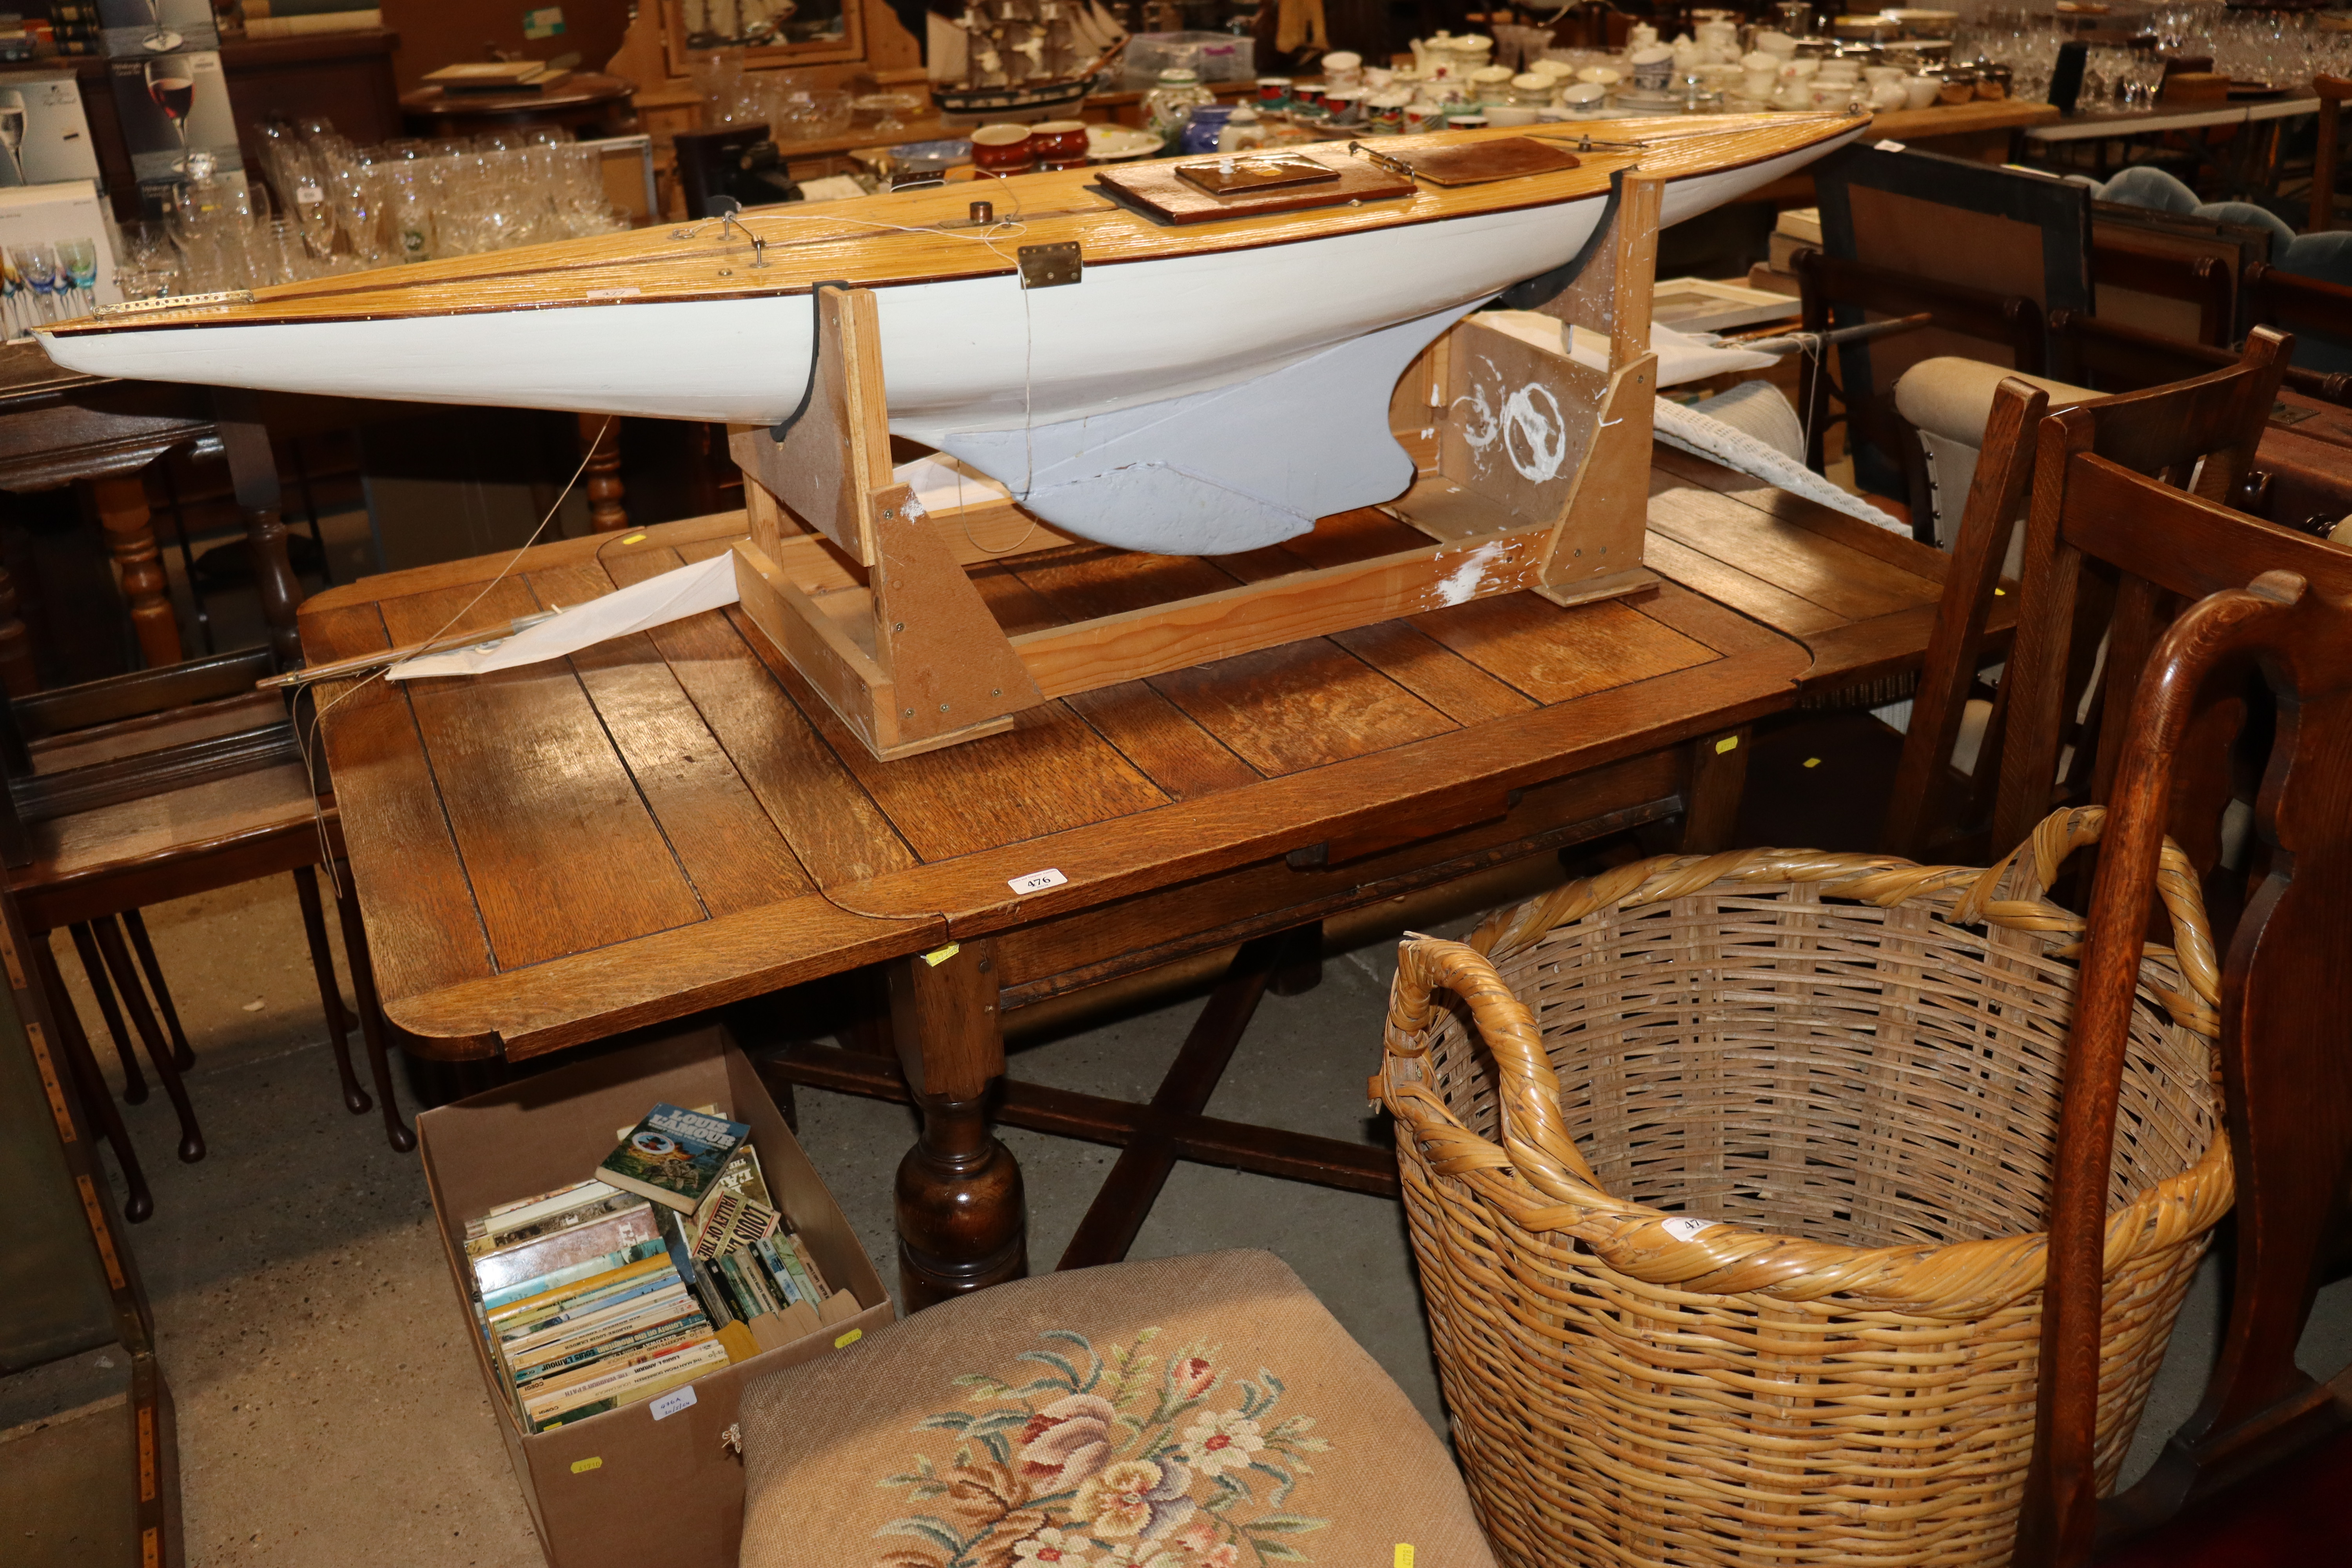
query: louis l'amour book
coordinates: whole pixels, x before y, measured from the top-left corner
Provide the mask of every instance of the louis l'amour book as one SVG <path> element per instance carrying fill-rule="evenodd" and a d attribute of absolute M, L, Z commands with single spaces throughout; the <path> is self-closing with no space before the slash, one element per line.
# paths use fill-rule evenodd
<path fill-rule="evenodd" d="M 689 1215 L 716 1185 L 735 1152 L 749 1142 L 750 1126 L 718 1116 L 663 1103 L 656 1105 L 593 1173 L 596 1179 Z"/>

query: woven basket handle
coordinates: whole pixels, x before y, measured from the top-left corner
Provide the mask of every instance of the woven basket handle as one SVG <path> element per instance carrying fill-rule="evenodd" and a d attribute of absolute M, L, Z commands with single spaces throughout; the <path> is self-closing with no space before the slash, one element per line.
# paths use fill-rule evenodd
<path fill-rule="evenodd" d="M 1583 1186 L 1605 1202 L 1599 1180 L 1567 1133 L 1559 1110 L 1559 1085 L 1535 1020 L 1485 955 L 1462 942 L 1411 934 L 1400 947 L 1399 964 L 1384 1039 L 1387 1050 L 1382 1075 L 1419 1077 L 1419 1061 L 1426 1053 L 1426 1033 L 1437 1016 L 1433 993 L 1443 989 L 1463 1000 L 1498 1065 L 1498 1128 L 1510 1162 L 1548 1192 Z M 1439 1169 L 1499 1164 L 1484 1141 L 1468 1138 L 1459 1147 L 1439 1152 Z"/>
<path fill-rule="evenodd" d="M 2039 823 L 2024 842 L 1987 870 L 1964 892 L 1948 917 L 1956 923 L 1989 922 L 2011 929 L 2083 934 L 2088 925 L 2084 918 L 2047 903 L 2043 897 L 2066 858 L 2077 849 L 2098 842 L 2107 827 L 2108 813 L 2105 806 L 2093 805 L 2057 810 Z M 2140 981 L 2181 1025 L 2210 1038 L 2218 1036 L 2221 976 L 2196 869 L 2169 837 L 2163 838 L 2155 885 L 2175 938 L 2170 950 L 2148 943 L 2146 953 L 2172 956 L 2188 987 L 2179 992 L 2155 984 L 2143 963 Z M 2062 956 L 2076 956 L 2080 944 L 2058 950 Z M 2014 874 L 2015 882 L 2002 898 L 2002 882 Z"/>

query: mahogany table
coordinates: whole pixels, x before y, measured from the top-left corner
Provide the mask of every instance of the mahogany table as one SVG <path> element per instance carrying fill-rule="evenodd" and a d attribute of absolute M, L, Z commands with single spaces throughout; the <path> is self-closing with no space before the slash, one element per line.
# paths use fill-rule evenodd
<path fill-rule="evenodd" d="M 323 691 L 325 744 L 385 1011 L 428 1057 L 524 1058 L 864 965 L 887 975 L 891 1035 L 904 1076 L 856 1051 L 799 1050 L 780 1064 L 785 1078 L 913 1099 L 922 1128 L 898 1181 L 902 1278 L 913 1304 L 1018 1275 L 1026 1266 L 1019 1172 L 988 1117 L 1128 1146 L 1066 1263 L 1119 1257 L 1173 1160 L 1183 1157 L 1378 1192 L 1396 1190 L 1386 1151 L 1218 1121 L 1199 1113 L 1258 995 L 1299 952 L 1286 936 L 1348 909 L 1628 827 L 1681 818 L 1685 845 L 1719 847 L 1736 808 L 1749 723 L 1794 704 L 1816 661 L 1802 643 L 1672 580 L 1647 598 L 1559 608 L 1530 594 L 1490 599 L 1067 699 L 1025 714 L 1012 732 L 890 763 L 877 763 L 737 611 L 714 612 L 545 665 L 489 677 Z M 1656 566 L 1828 637 L 1895 616 L 1916 663 L 1939 572 L 1936 552 L 1661 453 Z M 723 550 L 745 530 L 740 512 L 537 547 L 502 581 L 503 558 L 416 569 L 327 591 L 302 606 L 301 636 L 316 661 L 580 600 Z M 1001 1011 L 1238 942 L 1242 951 L 1155 1101 L 1141 1107 L 1005 1084 Z M 978 573 L 997 616 L 1015 632 L 1404 547 L 1419 537 L 1370 510 L 1343 515 L 1288 546 L 1210 561 L 1073 548 Z M 1882 646 L 1823 668 L 1831 684 L 1895 657 Z"/>
<path fill-rule="evenodd" d="M 401 95 L 398 107 L 413 133 L 434 137 L 463 137 L 497 130 L 551 126 L 570 129 L 580 134 L 604 132 L 630 119 L 635 84 L 621 78 L 576 71 L 565 80 L 541 91 L 488 93 L 448 93 L 437 86 L 422 87 Z"/>

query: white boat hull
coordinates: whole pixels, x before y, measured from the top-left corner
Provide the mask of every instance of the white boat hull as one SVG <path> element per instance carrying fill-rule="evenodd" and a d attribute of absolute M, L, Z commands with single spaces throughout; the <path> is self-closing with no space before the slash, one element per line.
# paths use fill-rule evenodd
<path fill-rule="evenodd" d="M 1257 247 L 1088 266 L 1077 285 L 1025 289 L 1010 275 L 877 286 L 890 428 L 985 468 L 1057 525 L 1125 546 L 1202 552 L 1272 542 L 1335 510 L 1388 499 L 1412 477 L 1381 417 L 1389 387 L 1418 350 L 1467 310 L 1578 255 L 1605 214 L 1605 193 L 1580 199 Z M 810 382 L 813 300 L 792 295 L 247 325 L 225 322 L 46 339 L 60 365 L 110 375 L 345 396 L 772 425 L 797 408 Z M 1203 394 L 1243 388 L 1158 463 L 1264 504 L 1255 521 L 1203 529 L 1199 519 L 1210 496 L 1156 479 L 1110 494 L 1072 463 L 1091 431 L 1132 437 L 1155 423 L 1150 409 L 1196 409 Z M 1662 224 L 1691 217 L 1794 172 L 1850 137 L 1762 161 L 1673 180 L 1663 192 Z M 1230 431 L 1269 419 L 1308 452 L 1270 494 L 1265 467 L 1230 473 Z M 1332 366 L 1329 402 L 1349 416 L 1315 418 L 1316 387 L 1278 374 L 1308 362 Z M 1063 464 L 1062 498 L 1046 497 L 1048 462 Z M 1333 353 L 1378 334 L 1377 351 Z"/>
<path fill-rule="evenodd" d="M 1576 255 L 1598 220 L 1604 198 L 1226 252 L 1088 268 L 1078 286 L 1024 291 L 1011 276 L 887 287 L 878 289 L 892 425 L 923 441 L 954 429 L 1003 428 L 1166 399 L 1263 374 L 1349 336 L 1484 298 Z M 775 423 L 797 406 L 807 383 L 812 325 L 809 299 L 801 295 L 289 324 L 210 325 L 44 339 L 58 363 L 93 374 L 336 395 L 744 423 Z M 1828 148 L 1673 182 L 1665 190 L 1664 222 L 1671 224 L 1736 198 L 1809 163 Z"/>

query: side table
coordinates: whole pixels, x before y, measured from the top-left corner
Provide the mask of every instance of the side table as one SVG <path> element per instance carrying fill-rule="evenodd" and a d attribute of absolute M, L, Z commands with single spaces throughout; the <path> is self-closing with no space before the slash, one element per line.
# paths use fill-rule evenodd
<path fill-rule="evenodd" d="M 121 579 L 121 591 L 144 664 L 154 668 L 175 663 L 184 657 L 140 474 L 149 464 L 177 447 L 225 454 L 246 522 L 272 651 L 282 668 L 300 658 L 293 612 L 302 595 L 287 554 L 277 469 L 267 426 L 353 423 L 370 405 L 331 400 L 301 400 L 188 385 L 114 380 L 59 369 L 35 342 L 0 347 L 0 489 L 26 494 L 78 484 L 87 489 Z M 16 589 L 0 568 L 0 691 L 21 696 L 38 686 L 34 658 L 18 610 Z"/>

